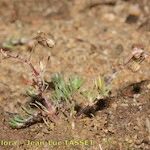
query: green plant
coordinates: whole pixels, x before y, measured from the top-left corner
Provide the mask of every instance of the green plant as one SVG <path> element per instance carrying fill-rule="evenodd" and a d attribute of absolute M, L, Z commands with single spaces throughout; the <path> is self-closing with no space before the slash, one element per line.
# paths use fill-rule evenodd
<path fill-rule="evenodd" d="M 29 66 L 32 72 L 32 81 L 30 81 L 31 85 L 31 87 L 26 91 L 26 95 L 30 97 L 30 101 L 28 107 L 22 107 L 24 112 L 25 112 L 25 115 L 15 115 L 13 119 L 12 117 L 9 122 L 9 123 L 12 128 L 23 128 L 33 124 L 37 122 L 45 121 L 45 118 L 49 118 L 51 121 L 55 122 L 57 110 L 57 108 L 61 109 L 61 105 L 57 104 L 66 103 L 65 106 L 72 113 L 74 109 L 74 102 L 72 99 L 73 94 L 82 86 L 83 82 L 83 81 L 80 77 L 76 76 L 72 76 L 66 81 L 62 75 L 61 74 L 57 74 L 53 75 L 51 83 L 44 80 L 46 65 L 45 66 L 41 60 L 39 63 L 39 69 L 36 68 L 29 59 L 24 58 L 24 57 L 19 55 L 13 54 L 10 52 L 1 49 L 1 53 L 4 57 L 5 59 L 8 58 L 16 59 L 16 60 Z M 43 46 L 51 47 L 54 46 L 54 42 L 50 39 L 48 39 L 46 35 L 42 32 L 38 32 L 37 36 L 35 37 L 29 42 L 30 50 L 33 51 L 35 47 L 39 44 Z M 50 99 L 51 91 L 49 90 L 52 82 L 54 89 L 52 93 L 52 97 Z M 49 60 L 49 56 L 48 55 L 47 61 Z"/>
<path fill-rule="evenodd" d="M 109 84 L 107 85 L 104 79 L 104 77 L 99 76 L 95 81 L 95 87 L 98 93 L 98 98 L 102 98 L 110 96 L 109 95 L 111 90 L 110 86 L 112 85 Z"/>
<path fill-rule="evenodd" d="M 24 117 L 18 116 L 13 117 L 15 118 L 10 119 L 9 123 L 11 127 L 16 128 L 20 128 L 24 126 L 26 122 L 26 119 L 22 118 Z"/>
<path fill-rule="evenodd" d="M 1 48 L 1 53 L 4 57 L 5 59 L 10 58 L 14 59 L 20 62 L 29 66 L 32 72 L 32 78 L 31 85 L 32 87 L 26 92 L 28 96 L 29 96 L 31 100 L 30 105 L 31 106 L 35 108 L 33 112 L 31 113 L 26 109 L 24 109 L 24 110 L 28 116 L 21 117 L 20 115 L 14 116 L 14 118 L 10 119 L 10 122 L 9 122 L 12 127 L 18 128 L 25 127 L 34 123 L 37 122 L 45 117 L 47 117 L 51 120 L 56 117 L 54 117 L 56 112 L 55 106 L 52 103 L 48 98 L 45 93 L 46 93 L 49 85 L 45 82 L 44 75 L 46 66 L 40 61 L 39 63 L 40 65 L 39 69 L 36 68 L 29 59 L 25 58 L 22 56 L 14 54 L 11 53 L 2 49 Z M 37 36 L 32 40 L 35 41 L 41 45 L 49 47 L 53 47 L 54 46 L 54 42 L 52 42 L 52 40 L 47 38 L 45 34 L 42 32 L 38 32 Z M 47 61 L 49 60 L 49 56 L 48 55 Z M 30 41 L 33 43 L 35 42 Z"/>
<path fill-rule="evenodd" d="M 65 101 L 67 101 L 72 98 L 70 97 L 82 86 L 83 82 L 83 81 L 80 77 L 76 76 L 74 76 L 70 77 L 68 81 L 65 81 L 64 77 L 60 74 L 58 73 L 54 75 L 53 74 L 52 81 L 53 85 L 54 83 L 54 89 L 55 89 L 52 98 L 53 96 L 53 100 L 56 100 L 58 102 Z"/>
<path fill-rule="evenodd" d="M 88 100 L 90 104 L 93 104 L 96 99 L 97 95 L 96 90 L 95 92 L 92 88 L 92 90 L 86 90 L 81 92 L 82 95 Z"/>
<path fill-rule="evenodd" d="M 106 84 L 106 83 L 103 77 L 99 76 L 98 78 L 94 80 L 94 84 L 92 88 L 89 90 L 82 91 L 81 94 L 89 101 L 89 105 L 93 105 L 97 100 L 104 98 L 109 97 L 111 90 L 110 86 L 111 86 L 110 84 Z"/>
<path fill-rule="evenodd" d="M 17 60 L 20 62 L 25 64 L 29 66 L 32 72 L 32 77 L 31 86 L 26 92 L 27 96 L 29 96 L 30 100 L 28 107 L 22 107 L 22 108 L 26 115 L 15 115 L 13 119 L 12 117 L 9 122 L 10 126 L 14 128 L 24 128 L 33 124 L 37 122 L 41 122 L 42 121 L 46 123 L 45 118 L 48 118 L 50 121 L 55 122 L 58 114 L 62 111 L 65 115 L 65 111 L 69 111 L 70 116 L 74 116 L 75 108 L 77 102 L 74 100 L 73 96 L 80 88 L 83 84 L 83 80 L 78 76 L 72 76 L 67 80 L 59 73 L 54 74 L 51 79 L 51 83 L 45 80 L 45 73 L 46 65 L 44 65 L 42 61 L 39 61 L 39 67 L 38 69 L 34 66 L 30 60 L 23 57 L 19 55 L 13 54 L 5 50 L 1 49 L 1 53 L 5 58 L 12 58 Z M 99 76 L 94 82 L 93 87 L 89 90 L 82 91 L 81 94 L 88 100 L 88 104 L 79 110 L 79 115 L 84 113 L 90 116 L 90 115 L 99 110 L 104 108 L 106 105 L 106 101 L 110 96 L 112 80 L 116 78 L 121 71 L 126 66 L 133 71 L 138 71 L 142 62 L 150 55 L 142 49 L 135 46 L 131 55 L 125 62 L 118 70 L 115 69 L 111 75 L 106 78 Z M 47 34 L 42 32 L 38 32 L 38 33 L 28 44 L 28 50 L 33 51 L 35 47 L 39 44 L 45 47 L 52 48 L 55 43 L 53 40 L 48 38 Z M 47 62 L 50 58 L 48 55 Z"/>

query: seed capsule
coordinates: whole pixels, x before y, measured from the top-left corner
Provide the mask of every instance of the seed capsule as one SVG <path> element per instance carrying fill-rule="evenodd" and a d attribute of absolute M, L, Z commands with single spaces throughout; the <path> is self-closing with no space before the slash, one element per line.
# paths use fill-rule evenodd
<path fill-rule="evenodd" d="M 135 61 L 133 61 L 129 63 L 128 66 L 129 69 L 134 72 L 137 72 L 140 68 L 141 67 L 140 64 Z"/>
<path fill-rule="evenodd" d="M 52 37 L 52 36 L 43 32 L 39 31 L 36 36 L 35 38 L 39 44 L 45 47 L 49 47 L 50 48 L 54 47 L 55 43 L 55 42 Z"/>
<path fill-rule="evenodd" d="M 124 65 L 128 66 L 128 67 L 131 71 L 136 72 L 140 69 L 141 65 L 142 62 L 146 60 L 144 59 L 147 59 L 148 56 L 150 56 L 148 52 L 144 51 L 144 48 L 140 46 L 136 45 L 134 47 L 133 45 L 133 50 L 131 54 L 128 58 L 129 59 L 125 60 Z"/>

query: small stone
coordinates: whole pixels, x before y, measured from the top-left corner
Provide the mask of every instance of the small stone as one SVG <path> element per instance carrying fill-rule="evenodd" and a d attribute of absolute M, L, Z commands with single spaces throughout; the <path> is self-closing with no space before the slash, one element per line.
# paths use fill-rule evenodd
<path fill-rule="evenodd" d="M 133 142 L 132 139 L 126 138 L 125 141 L 130 144 L 131 143 Z"/>
<path fill-rule="evenodd" d="M 123 103 L 119 106 L 126 107 L 130 106 L 129 105 L 125 103 Z"/>
<path fill-rule="evenodd" d="M 109 21 L 114 21 L 116 17 L 115 16 L 115 15 L 111 13 L 107 13 L 105 14 L 104 14 L 103 18 Z"/>
<path fill-rule="evenodd" d="M 113 105 L 112 103 L 112 107 L 115 111 L 116 110 L 118 105 L 115 103 Z"/>
<path fill-rule="evenodd" d="M 133 95 L 134 99 L 139 98 L 141 94 L 135 94 Z"/>
<path fill-rule="evenodd" d="M 148 84 L 147 87 L 150 91 L 150 84 Z"/>
<path fill-rule="evenodd" d="M 139 5 L 135 4 L 137 5 L 130 5 L 129 8 L 129 13 L 133 15 L 139 16 L 141 13 L 141 9 L 140 11 Z"/>

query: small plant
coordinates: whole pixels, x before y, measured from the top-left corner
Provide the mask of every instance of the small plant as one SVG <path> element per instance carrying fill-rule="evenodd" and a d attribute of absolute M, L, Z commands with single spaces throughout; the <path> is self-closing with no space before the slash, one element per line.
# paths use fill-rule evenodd
<path fill-rule="evenodd" d="M 134 45 L 133 48 L 132 52 L 131 54 L 119 68 L 120 69 L 113 69 L 113 71 L 111 75 L 106 77 L 105 78 L 100 76 L 96 79 L 94 83 L 94 87 L 90 90 L 87 90 L 80 93 L 84 96 L 84 97 L 88 99 L 89 102 L 88 105 L 81 109 L 80 110 L 77 115 L 79 116 L 83 114 L 85 114 L 89 116 L 93 116 L 94 113 L 98 110 L 103 109 L 106 105 L 107 107 L 110 98 L 111 90 L 111 85 L 113 80 L 117 77 L 119 73 L 121 73 L 124 68 L 127 67 L 133 72 L 137 72 L 140 69 L 141 65 L 142 62 L 149 58 L 150 54 L 150 53 L 146 52 L 142 47 L 138 45 Z"/>
<path fill-rule="evenodd" d="M 107 84 L 103 77 L 100 76 L 96 79 L 95 80 L 93 86 L 91 89 L 91 90 L 82 91 L 81 94 L 88 100 L 88 104 L 85 107 L 81 108 L 77 114 L 77 116 L 81 116 L 82 114 L 86 114 L 85 115 L 90 117 L 94 116 L 95 112 L 104 108 L 107 106 L 108 106 L 108 102 L 109 102 L 108 100 L 110 96 L 111 91 L 110 84 Z"/>
<path fill-rule="evenodd" d="M 19 55 L 13 54 L 5 50 L 1 49 L 1 53 L 4 57 L 4 59 L 12 58 L 24 64 L 28 65 L 32 73 L 31 87 L 26 91 L 26 95 L 30 97 L 30 101 L 28 107 L 22 107 L 22 109 L 25 113 L 25 115 L 15 115 L 13 119 L 12 117 L 9 122 L 12 128 L 24 128 L 38 122 L 45 122 L 47 125 L 46 118 L 47 118 L 51 121 L 56 123 L 59 113 L 61 112 L 67 117 L 71 116 L 72 117 L 75 113 L 75 108 L 77 101 L 73 98 L 74 94 L 78 91 L 83 84 L 83 80 L 77 76 L 72 76 L 67 80 L 59 73 L 54 74 L 49 82 L 45 80 L 45 76 L 46 64 L 39 60 L 39 67 L 38 69 L 34 66 L 30 60 L 23 57 Z M 104 108 L 107 104 L 108 99 L 110 99 L 111 87 L 112 82 L 117 76 L 126 66 L 134 72 L 140 70 L 141 64 L 150 54 L 144 51 L 142 47 L 135 46 L 130 56 L 119 69 L 114 69 L 112 74 L 106 78 L 100 76 L 94 81 L 93 86 L 90 90 L 82 91 L 81 94 L 88 100 L 88 104 L 77 111 L 77 116 L 80 116 L 82 114 L 93 115 L 97 111 Z M 45 47 L 51 48 L 56 44 L 51 37 L 50 39 L 48 35 L 42 32 L 38 32 L 36 36 L 28 43 L 28 50 L 33 51 L 35 47 L 39 44 Z M 50 57 L 47 57 L 47 62 L 49 61 Z M 69 116 L 65 114 L 69 112 Z"/>
<path fill-rule="evenodd" d="M 32 72 L 32 82 L 31 80 L 32 91 L 31 89 L 27 91 L 27 95 L 30 96 L 31 100 L 30 107 L 32 104 L 32 108 L 34 106 L 36 109 L 36 111 L 29 113 L 27 109 L 24 109 L 24 111 L 29 115 L 26 117 L 16 116 L 10 120 L 10 124 L 12 127 L 19 128 L 25 127 L 41 120 L 42 119 L 47 116 L 50 120 L 54 121 L 56 110 L 51 101 L 49 101 L 45 94 L 49 85 L 45 82 L 44 78 L 45 68 L 46 68 L 40 60 L 39 64 L 40 68 L 38 69 L 36 69 L 30 60 L 31 59 L 27 59 L 19 55 L 13 54 L 9 52 L 7 52 L 2 49 L 1 48 L 1 53 L 4 57 L 4 59 L 12 58 L 15 59 L 24 64 L 27 64 L 30 68 Z M 37 37 L 32 40 L 38 39 L 37 40 L 37 42 L 44 46 L 46 46 L 50 47 L 54 46 L 54 42 L 51 41 L 53 40 L 47 39 L 47 38 L 43 32 L 38 32 L 38 33 Z M 48 55 L 47 61 L 48 61 L 50 57 Z"/>
<path fill-rule="evenodd" d="M 103 77 L 99 76 L 98 79 L 95 80 L 95 87 L 98 92 L 99 95 L 98 98 L 104 98 L 109 96 L 110 95 L 111 87 L 110 89 L 110 85 L 111 84 L 107 85 Z"/>
<path fill-rule="evenodd" d="M 24 127 L 27 121 L 25 120 L 27 119 L 25 119 L 20 116 L 15 116 L 14 118 L 10 120 L 9 124 L 14 128 L 19 128 Z"/>
<path fill-rule="evenodd" d="M 26 116 L 23 117 L 19 115 L 14 116 L 14 118 L 11 118 L 9 122 L 10 126 L 13 128 L 14 128 L 18 129 L 27 127 L 35 123 L 43 121 L 42 120 L 41 114 L 40 116 L 39 113 L 33 113 L 35 114 L 31 114 L 25 117 Z"/>
<path fill-rule="evenodd" d="M 83 82 L 83 81 L 80 77 L 76 76 L 72 76 L 66 81 L 62 75 L 58 73 L 52 76 L 51 82 L 49 82 L 45 81 L 44 76 L 46 68 L 46 64 L 45 66 L 40 60 L 39 65 L 39 69 L 35 68 L 35 67 L 30 60 L 23 57 L 19 55 L 13 54 L 2 49 L 1 48 L 1 53 L 4 57 L 4 59 L 12 58 L 17 60 L 22 63 L 27 64 L 30 68 L 32 72 L 32 77 L 31 86 L 26 92 L 27 96 L 31 97 L 30 98 L 29 106 L 26 108 L 27 107 L 22 107 L 23 111 L 26 112 L 24 116 L 19 115 L 19 114 L 10 119 L 9 123 L 12 128 L 24 128 L 33 124 L 37 122 L 42 122 L 43 120 L 46 124 L 45 118 L 49 118 L 51 121 L 56 122 L 57 116 L 55 115 L 59 112 L 57 112 L 57 109 L 65 109 L 61 107 L 63 106 L 64 107 L 71 113 L 74 111 L 75 103 L 72 98 L 73 94 L 82 86 Z M 39 45 L 50 47 L 50 48 L 54 46 L 54 42 L 50 39 L 47 39 L 47 38 L 46 34 L 42 32 L 38 32 L 37 36 L 33 38 L 33 39 L 29 44 L 31 49 L 30 49 L 32 52 L 37 45 L 35 44 L 41 44 Z M 52 83 L 54 88 L 54 89 L 51 94 L 51 91 L 48 91 Z M 47 61 L 49 61 L 50 57 L 48 55 Z M 50 99 L 50 95 L 52 95 L 51 97 Z M 49 93 L 49 95 L 46 94 Z"/>
<path fill-rule="evenodd" d="M 89 105 L 93 105 L 94 101 L 95 102 L 97 95 L 96 91 L 94 91 L 93 89 L 91 90 L 82 91 L 81 94 L 89 101 Z"/>
<path fill-rule="evenodd" d="M 60 110 L 58 111 L 62 111 L 64 115 L 68 117 L 68 118 L 75 115 L 76 111 L 75 110 L 76 102 L 73 98 L 73 96 L 80 88 L 83 84 L 83 80 L 80 77 L 76 76 L 72 76 L 66 81 L 62 75 L 58 73 L 56 74 L 54 74 L 52 78 L 52 82 L 54 86 L 54 90 L 52 94 L 52 101 L 53 99 L 55 106 Z"/>
<path fill-rule="evenodd" d="M 52 78 L 52 82 L 54 85 L 55 90 L 53 94 L 53 100 L 56 100 L 57 102 L 66 101 L 67 101 L 72 98 L 70 97 L 82 86 L 83 82 L 83 80 L 77 76 L 73 76 L 69 78 L 68 82 L 66 81 L 65 81 L 64 77 L 60 74 L 55 74 Z"/>
<path fill-rule="evenodd" d="M 106 82 L 102 76 L 99 76 L 98 78 L 94 80 L 94 83 L 92 88 L 90 89 L 92 90 L 86 90 L 81 92 L 82 95 L 87 99 L 88 99 L 89 103 L 89 105 L 93 105 L 97 100 L 101 99 L 105 98 L 104 99 L 110 96 L 111 88 L 110 89 L 110 84 L 107 85 Z"/>

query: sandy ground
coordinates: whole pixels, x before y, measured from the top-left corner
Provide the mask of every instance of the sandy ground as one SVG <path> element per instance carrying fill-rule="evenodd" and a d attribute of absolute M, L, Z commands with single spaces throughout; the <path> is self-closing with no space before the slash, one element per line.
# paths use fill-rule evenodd
<path fill-rule="evenodd" d="M 139 1 L 141 0 L 108 0 L 104 1 L 92 0 L 71 0 L 73 1 L 43 0 L 24 1 L 15 0 L 10 2 L 9 0 L 1 0 L 0 5 L 0 34 L 1 32 L 0 41 L 1 47 L 9 41 L 14 41 L 18 39 L 29 39 L 33 37 L 38 30 L 52 34 L 56 42 L 56 46 L 51 50 L 39 46 L 34 53 L 32 60 L 34 64 L 38 64 L 38 60 L 45 59 L 45 56 L 50 55 L 52 59 L 48 65 L 46 75 L 49 80 L 53 73 L 59 72 L 63 73 L 66 77 L 72 74 L 77 74 L 83 77 L 86 81 L 85 88 L 91 88 L 91 84 L 98 75 L 107 75 L 111 74 L 113 68 L 118 68 L 119 64 L 131 54 L 133 44 L 142 44 L 145 50 L 150 52 L 150 2 L 147 0 Z M 111 105 L 102 110 L 97 112 L 93 118 L 86 117 L 81 119 L 75 119 L 75 129 L 71 129 L 71 124 L 62 119 L 58 125 L 51 124 L 50 129 L 44 124 L 37 124 L 25 129 L 18 130 L 14 130 L 9 127 L 7 122 L 9 117 L 6 111 L 18 113 L 19 108 L 28 100 L 24 94 L 28 86 L 24 80 L 32 77 L 29 68 L 15 61 L 9 60 L 1 60 L 0 67 L 0 117 L 2 121 L 0 123 L 0 149 L 16 150 L 25 149 L 46 150 L 51 149 L 86 150 L 84 149 L 95 150 L 146 150 L 150 149 L 150 91 L 149 87 L 150 73 L 149 67 L 150 61 L 144 62 L 138 72 L 134 73 L 127 69 L 123 70 L 121 74 L 113 81 L 112 88 L 112 94 L 113 96 Z M 11 45 L 13 51 L 26 56 L 30 54 L 25 45 Z M 140 84 L 140 91 L 136 94 L 129 84 L 146 81 Z M 15 141 L 17 144 L 11 143 L 9 147 L 4 145 L 4 141 Z M 46 143 L 38 145 L 38 141 L 52 141 L 49 145 Z M 36 143 L 27 143 L 32 141 Z"/>

